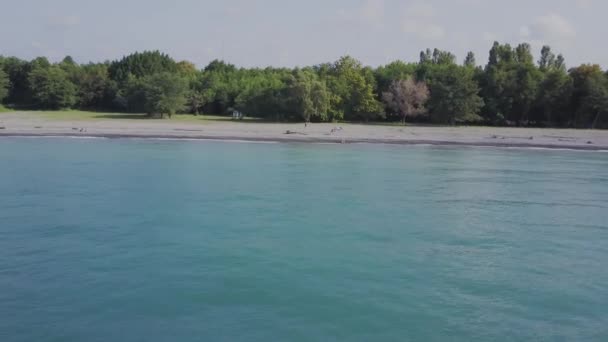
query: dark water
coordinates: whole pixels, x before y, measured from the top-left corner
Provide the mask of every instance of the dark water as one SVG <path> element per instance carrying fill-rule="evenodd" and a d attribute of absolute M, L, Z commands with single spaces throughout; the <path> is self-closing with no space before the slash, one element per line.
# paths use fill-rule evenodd
<path fill-rule="evenodd" d="M 4 139 L 0 141 L 0 341 L 409 341 L 608 340 L 608 153 L 461 148 L 217 143 L 124 140 Z"/>

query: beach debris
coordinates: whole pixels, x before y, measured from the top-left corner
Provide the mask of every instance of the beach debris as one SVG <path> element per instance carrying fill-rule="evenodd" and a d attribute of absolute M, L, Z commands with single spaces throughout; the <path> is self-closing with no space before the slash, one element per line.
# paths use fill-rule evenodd
<path fill-rule="evenodd" d="M 591 141 L 587 141 L 587 144 L 593 144 L 593 142 Z"/>
<path fill-rule="evenodd" d="M 3 126 L 0 126 L 0 129 L 7 129 Z"/>
<path fill-rule="evenodd" d="M 180 131 L 195 132 L 200 132 L 204 130 L 200 129 L 189 129 L 177 128 L 172 130 L 176 131 Z"/>
<path fill-rule="evenodd" d="M 41 126 L 36 126 L 33 128 L 37 129 L 41 129 L 43 127 Z"/>
<path fill-rule="evenodd" d="M 77 131 L 78 129 L 79 128 L 73 127 L 72 126 L 72 130 Z"/>
<path fill-rule="evenodd" d="M 294 135 L 292 134 L 301 135 L 307 135 L 307 134 L 300 132 L 293 131 L 289 130 L 285 130 L 287 131 L 283 134 Z"/>
<path fill-rule="evenodd" d="M 577 138 L 573 137 L 564 136 L 550 135 L 543 135 L 543 137 L 559 139 L 564 139 L 577 140 Z"/>
<path fill-rule="evenodd" d="M 503 139 L 501 140 L 510 139 L 515 139 L 530 140 L 534 140 L 534 137 L 532 136 L 503 136 L 493 135 L 489 137 L 493 139 Z"/>
<path fill-rule="evenodd" d="M 334 133 L 340 131 L 344 130 L 343 129 L 342 127 L 338 126 L 339 127 L 334 127 L 330 132 L 330 133 Z"/>

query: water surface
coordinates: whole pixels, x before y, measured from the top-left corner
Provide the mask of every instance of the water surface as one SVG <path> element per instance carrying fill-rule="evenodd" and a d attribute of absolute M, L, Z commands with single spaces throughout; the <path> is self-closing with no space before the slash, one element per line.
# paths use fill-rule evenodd
<path fill-rule="evenodd" d="M 261 144 L 127 140 L 34 139 L 5 138 L 0 140 L 0 341 L 300 341 L 565 340 L 608 340 L 608 153 L 535 150 L 363 145 Z"/>

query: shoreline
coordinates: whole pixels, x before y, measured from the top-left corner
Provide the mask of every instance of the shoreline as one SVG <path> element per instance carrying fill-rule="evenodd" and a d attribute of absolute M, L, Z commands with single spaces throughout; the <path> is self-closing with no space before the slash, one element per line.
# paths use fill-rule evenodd
<path fill-rule="evenodd" d="M 433 140 L 407 140 L 385 139 L 371 139 L 367 138 L 363 139 L 299 138 L 259 137 L 196 135 L 198 136 L 186 135 L 161 135 L 139 134 L 109 133 L 87 133 L 83 134 L 69 133 L 10 133 L 0 132 L 0 138 L 71 138 L 124 139 L 163 140 L 186 141 L 218 141 L 252 143 L 297 143 L 349 145 L 352 144 L 368 144 L 414 146 L 426 145 L 431 146 L 449 146 L 472 147 L 503 148 L 532 149 L 544 149 L 559 150 L 608 152 L 608 147 L 602 146 L 586 145 L 568 145 L 524 143 L 476 142 L 468 142 Z"/>
<path fill-rule="evenodd" d="M 203 120 L 192 122 L 186 122 L 175 120 L 138 120 L 114 118 L 110 116 L 98 119 L 80 120 L 78 116 L 58 119 L 51 118 L 36 112 L 12 112 L 0 114 L 0 137 L 55 137 L 78 138 L 135 139 L 150 139 L 257 142 L 288 143 L 345 144 L 426 145 L 513 148 L 563 149 L 585 151 L 608 151 L 608 131 L 543 128 L 522 128 L 467 126 L 407 126 L 373 125 L 346 123 L 316 123 L 305 126 L 301 123 L 271 123 Z"/>

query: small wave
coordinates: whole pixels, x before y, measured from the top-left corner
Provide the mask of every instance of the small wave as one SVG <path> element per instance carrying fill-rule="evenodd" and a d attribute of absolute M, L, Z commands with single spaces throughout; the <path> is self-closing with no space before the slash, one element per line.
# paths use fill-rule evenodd
<path fill-rule="evenodd" d="M 63 135 L 9 135 L 11 136 L 6 135 L 4 136 L 0 135 L 0 138 L 7 138 L 30 139 L 37 139 L 41 138 L 46 139 L 110 139 L 109 137 L 101 136 L 85 136 Z"/>
<path fill-rule="evenodd" d="M 184 137 L 140 137 L 133 136 L 129 137 L 120 137 L 120 138 L 132 140 L 146 140 L 169 141 L 181 141 L 204 142 L 223 142 L 232 143 L 265 144 L 275 144 L 280 142 L 275 141 L 265 140 L 257 140 L 235 139 L 209 138 L 202 137 L 198 138 Z"/>

